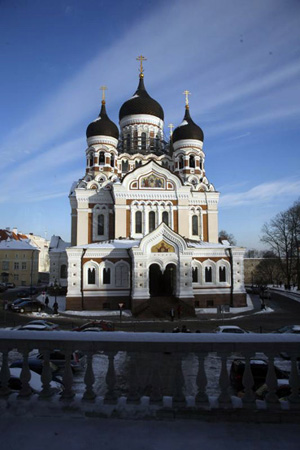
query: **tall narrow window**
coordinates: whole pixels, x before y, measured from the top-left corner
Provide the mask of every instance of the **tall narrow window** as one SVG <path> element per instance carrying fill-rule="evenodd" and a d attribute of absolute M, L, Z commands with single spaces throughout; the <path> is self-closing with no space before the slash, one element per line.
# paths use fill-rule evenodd
<path fill-rule="evenodd" d="M 155 212 L 153 211 L 152 210 L 149 214 L 149 232 L 152 232 L 155 228 Z"/>
<path fill-rule="evenodd" d="M 197 283 L 198 281 L 198 267 L 193 267 L 192 270 L 192 282 Z"/>
<path fill-rule="evenodd" d="M 205 270 L 205 282 L 212 282 L 212 268 L 210 267 L 206 267 Z"/>
<path fill-rule="evenodd" d="M 99 157 L 99 165 L 102 164 L 106 163 L 105 162 L 105 154 L 104 152 L 100 152 Z"/>
<path fill-rule="evenodd" d="M 195 168 L 195 159 L 193 155 L 191 155 L 189 159 L 189 164 L 190 168 Z"/>
<path fill-rule="evenodd" d="M 159 150 L 160 142 L 159 135 L 156 135 L 155 142 L 155 146 L 156 150 Z"/>
<path fill-rule="evenodd" d="M 127 172 L 128 170 L 128 161 L 126 160 L 124 161 L 123 159 L 122 164 L 122 172 Z"/>
<path fill-rule="evenodd" d="M 167 225 L 169 225 L 169 213 L 166 211 L 165 210 L 162 214 L 162 222 L 166 224 Z"/>
<path fill-rule="evenodd" d="M 226 268 L 224 266 L 220 266 L 222 267 L 219 267 L 219 282 L 226 282 Z"/>
<path fill-rule="evenodd" d="M 67 278 L 67 266 L 63 264 L 62 266 L 61 264 L 60 271 L 60 278 L 65 279 Z"/>
<path fill-rule="evenodd" d="M 183 169 L 183 158 L 181 155 L 179 158 L 179 169 Z"/>
<path fill-rule="evenodd" d="M 98 231 L 98 235 L 100 236 L 104 235 L 104 216 L 105 215 L 102 214 L 98 215 L 98 228 L 97 226 L 98 230 L 96 231 Z"/>
<path fill-rule="evenodd" d="M 203 162 L 204 161 L 200 160 L 200 169 L 203 170 Z"/>
<path fill-rule="evenodd" d="M 128 152 L 130 152 L 131 146 L 131 138 L 130 134 L 127 134 L 126 141 L 126 148 Z"/>
<path fill-rule="evenodd" d="M 197 236 L 198 234 L 198 217 L 195 215 L 193 215 L 192 218 L 192 234 L 193 236 Z"/>
<path fill-rule="evenodd" d="M 103 284 L 110 284 L 110 278 L 111 272 L 110 268 L 104 268 L 103 271 Z"/>
<path fill-rule="evenodd" d="M 141 148 L 142 150 L 146 150 L 146 133 L 144 132 L 142 133 L 141 134 Z"/>
<path fill-rule="evenodd" d="M 140 211 L 136 211 L 135 216 L 135 232 L 138 233 L 142 233 L 142 212 Z"/>
<path fill-rule="evenodd" d="M 89 163 L 90 167 L 92 167 L 94 163 L 94 160 L 93 155 L 90 155 L 90 158 Z"/>
<path fill-rule="evenodd" d="M 114 155 L 111 155 L 111 167 L 114 167 L 114 163 L 115 159 L 114 161 Z"/>
<path fill-rule="evenodd" d="M 88 271 L 88 284 L 95 284 L 95 268 L 89 268 Z"/>

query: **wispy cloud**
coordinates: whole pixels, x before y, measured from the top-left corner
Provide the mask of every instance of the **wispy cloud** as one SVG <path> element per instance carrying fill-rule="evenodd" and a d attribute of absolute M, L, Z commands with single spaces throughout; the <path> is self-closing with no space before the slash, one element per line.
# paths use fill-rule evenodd
<path fill-rule="evenodd" d="M 232 208 L 254 204 L 258 206 L 268 204 L 278 200 L 282 201 L 288 197 L 298 198 L 300 191 L 300 180 L 295 179 L 293 180 L 285 178 L 274 182 L 267 183 L 263 183 L 254 187 L 247 191 L 222 195 L 220 198 L 220 206 L 224 208 Z"/>

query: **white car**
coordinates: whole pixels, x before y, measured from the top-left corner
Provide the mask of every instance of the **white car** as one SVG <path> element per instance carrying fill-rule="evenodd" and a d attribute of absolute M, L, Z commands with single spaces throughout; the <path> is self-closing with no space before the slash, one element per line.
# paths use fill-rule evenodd
<path fill-rule="evenodd" d="M 231 325 L 225 325 L 223 326 L 219 326 L 213 331 L 216 333 L 223 333 L 240 334 L 244 334 L 249 333 L 249 332 L 237 326 Z"/>

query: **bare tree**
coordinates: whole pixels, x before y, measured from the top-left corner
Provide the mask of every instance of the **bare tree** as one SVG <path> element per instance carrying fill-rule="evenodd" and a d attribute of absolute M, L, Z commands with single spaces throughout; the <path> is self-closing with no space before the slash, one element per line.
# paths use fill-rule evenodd
<path fill-rule="evenodd" d="M 274 217 L 269 223 L 264 225 L 262 230 L 263 234 L 261 241 L 267 244 L 277 256 L 281 270 L 284 275 L 288 288 L 290 287 L 293 273 L 294 235 L 292 229 L 289 211 L 281 212 Z"/>
<path fill-rule="evenodd" d="M 295 277 L 297 281 L 297 287 L 300 291 L 300 200 L 298 200 L 288 211 L 292 236 L 293 240 L 293 254 L 295 273 Z"/>
<path fill-rule="evenodd" d="M 230 245 L 234 246 L 236 245 L 236 241 L 233 235 L 224 230 L 221 230 L 219 233 L 219 241 L 226 240 L 228 241 Z"/>

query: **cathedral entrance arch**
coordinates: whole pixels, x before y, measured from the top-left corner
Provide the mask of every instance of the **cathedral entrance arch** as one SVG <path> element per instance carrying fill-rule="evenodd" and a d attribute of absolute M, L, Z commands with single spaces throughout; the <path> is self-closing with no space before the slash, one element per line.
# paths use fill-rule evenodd
<path fill-rule="evenodd" d="M 156 263 L 152 263 L 149 268 L 149 287 L 150 297 L 168 296 L 172 296 L 175 294 L 176 286 L 176 265 L 172 263 L 168 264 L 163 272 L 162 271 L 160 265 Z"/>

